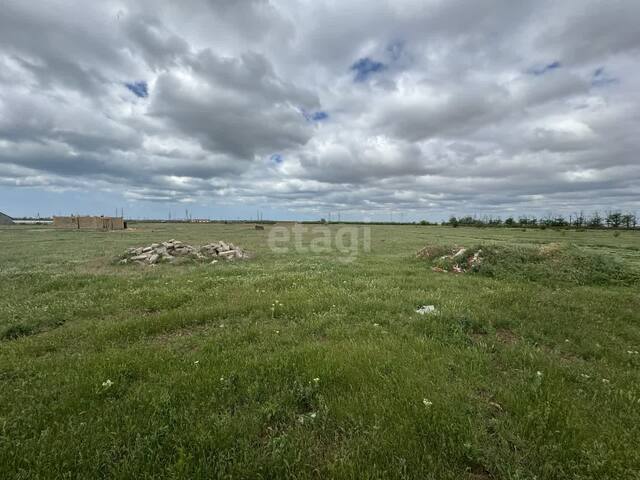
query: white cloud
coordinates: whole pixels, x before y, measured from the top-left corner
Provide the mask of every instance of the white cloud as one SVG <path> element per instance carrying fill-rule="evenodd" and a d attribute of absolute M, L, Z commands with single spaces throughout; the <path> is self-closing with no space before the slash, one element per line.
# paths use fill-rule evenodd
<path fill-rule="evenodd" d="M 526 4 L 505 0 L 476 3 L 436 0 L 403 2 L 250 0 L 231 2 L 219 0 L 156 1 L 52 2 L 48 7 L 9 0 L 0 19 L 0 184 L 38 189 L 97 188 L 123 190 L 129 199 L 166 203 L 215 200 L 244 205 L 267 204 L 307 212 L 339 209 L 357 212 L 404 209 L 438 217 L 444 211 L 492 213 L 573 208 L 638 208 L 640 170 L 637 159 L 640 142 L 635 131 L 640 119 L 638 5 L 637 1 L 544 1 Z M 358 78 L 351 65 L 364 58 L 369 70 Z M 149 95 L 125 86 L 142 81 Z"/>

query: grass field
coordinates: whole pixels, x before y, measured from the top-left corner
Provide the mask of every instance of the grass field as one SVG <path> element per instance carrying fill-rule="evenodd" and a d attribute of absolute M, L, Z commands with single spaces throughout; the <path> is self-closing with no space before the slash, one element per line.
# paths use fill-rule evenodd
<path fill-rule="evenodd" d="M 136 224 L 132 231 L 108 233 L 60 231 L 47 227 L 0 227 L 0 478 L 247 478 L 640 479 L 640 292 L 634 276 L 640 269 L 640 232 L 526 230 L 401 226 L 371 226 L 371 248 L 347 264 L 336 253 L 273 252 L 267 245 L 268 232 L 241 225 Z M 436 273 L 414 253 L 426 244 L 471 245 L 523 248 L 557 242 L 580 253 L 567 269 L 562 262 L 533 266 L 505 261 L 489 275 Z M 149 267 L 117 264 L 112 260 L 127 248 L 172 238 L 195 244 L 227 239 L 255 253 L 249 261 Z M 414 310 L 425 303 L 437 306 L 437 315 L 417 315 Z"/>

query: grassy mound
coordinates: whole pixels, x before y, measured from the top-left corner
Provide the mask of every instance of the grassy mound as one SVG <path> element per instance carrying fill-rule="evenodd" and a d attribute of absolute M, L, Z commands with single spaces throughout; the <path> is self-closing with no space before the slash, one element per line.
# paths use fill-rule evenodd
<path fill-rule="evenodd" d="M 538 247 L 526 246 L 482 245 L 466 248 L 457 246 L 427 246 L 418 252 L 418 258 L 427 260 L 434 271 L 446 273 L 469 273 L 498 278 L 507 278 L 527 281 L 557 283 L 566 283 L 578 285 L 637 285 L 640 281 L 640 273 L 637 268 L 613 257 L 583 250 L 575 246 L 552 243 Z"/>

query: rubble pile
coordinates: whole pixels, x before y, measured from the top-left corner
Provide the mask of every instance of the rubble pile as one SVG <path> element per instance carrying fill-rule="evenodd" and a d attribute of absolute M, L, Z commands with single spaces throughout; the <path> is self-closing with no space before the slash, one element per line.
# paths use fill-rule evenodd
<path fill-rule="evenodd" d="M 477 271 L 482 262 L 482 249 L 471 249 L 463 247 L 457 247 L 450 248 L 439 246 L 427 246 L 417 252 L 417 257 L 433 261 L 432 271 L 443 273 L 466 273 L 472 271 Z"/>
<path fill-rule="evenodd" d="M 193 246 L 174 239 L 160 243 L 154 243 L 148 246 L 129 248 L 125 254 L 120 258 L 120 264 L 134 263 L 146 265 L 154 265 L 160 263 L 172 263 L 181 258 L 199 261 L 205 261 L 212 260 L 211 263 L 215 263 L 220 259 L 226 260 L 243 259 L 248 257 L 248 253 L 241 248 L 230 243 L 220 241 L 201 246 Z"/>

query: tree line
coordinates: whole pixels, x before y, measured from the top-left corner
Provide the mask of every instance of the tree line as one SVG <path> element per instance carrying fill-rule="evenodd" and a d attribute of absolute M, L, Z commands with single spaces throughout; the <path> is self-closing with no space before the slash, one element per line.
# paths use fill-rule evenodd
<path fill-rule="evenodd" d="M 619 211 L 611 211 L 601 214 L 596 211 L 590 215 L 586 215 L 582 212 L 569 215 L 570 216 L 556 215 L 551 215 L 544 217 L 538 218 L 534 216 L 520 216 L 516 218 L 510 216 L 504 220 L 499 217 L 484 216 L 480 218 L 476 217 L 468 216 L 459 217 L 453 216 L 446 222 L 441 223 L 455 227 L 460 226 L 490 226 L 546 228 L 548 227 L 601 228 L 628 229 L 633 229 L 637 228 L 637 218 L 635 214 L 631 213 L 623 213 Z"/>

